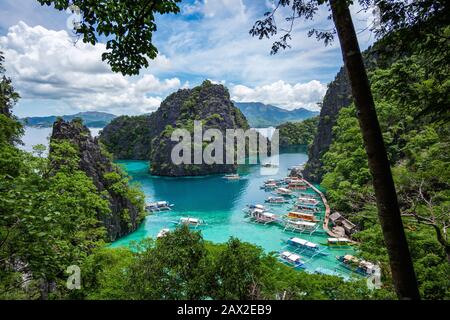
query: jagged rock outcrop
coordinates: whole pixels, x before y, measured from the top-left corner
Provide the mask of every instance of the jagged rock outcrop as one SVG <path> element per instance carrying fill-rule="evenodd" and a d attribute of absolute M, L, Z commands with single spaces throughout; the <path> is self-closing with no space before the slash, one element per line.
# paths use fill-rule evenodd
<path fill-rule="evenodd" d="M 192 176 L 222 173 L 231 173 L 237 171 L 237 165 L 231 164 L 184 164 L 178 165 L 174 164 L 171 158 L 171 153 L 174 147 L 178 142 L 171 141 L 171 133 L 176 129 L 185 129 L 190 132 L 191 137 L 193 142 L 194 121 L 201 121 L 203 132 L 209 129 L 217 129 L 221 131 L 225 137 L 225 130 L 238 128 L 249 129 L 249 126 L 245 117 L 238 108 L 236 108 L 230 99 L 229 91 L 222 85 L 213 84 L 209 81 L 204 81 L 202 85 L 191 89 L 183 89 L 172 94 L 164 100 L 160 107 L 155 113 L 151 115 L 151 121 L 159 125 L 158 134 L 153 137 L 151 147 L 150 161 L 151 165 L 151 173 L 155 175 L 168 176 Z M 223 153 L 225 156 L 225 139 L 223 142 L 224 149 Z M 192 150 L 191 157 L 193 163 L 194 153 Z"/>
<path fill-rule="evenodd" d="M 343 107 L 347 107 L 353 102 L 350 82 L 347 75 L 346 69 L 342 66 L 335 78 L 329 85 L 323 101 L 316 135 L 314 141 L 309 150 L 309 159 L 303 171 L 305 178 L 313 182 L 321 182 L 323 173 L 321 157 L 328 151 L 333 139 L 333 135 L 332 131 L 338 117 L 339 112 Z M 366 68 L 369 72 L 379 67 L 385 68 L 392 64 L 403 53 L 390 45 L 385 45 L 381 40 L 363 52 L 363 57 Z"/>
<path fill-rule="evenodd" d="M 176 165 L 172 163 L 171 156 L 172 149 L 178 142 L 171 141 L 171 133 L 177 129 L 186 129 L 193 135 L 194 121 L 201 121 L 203 132 L 209 129 L 219 129 L 225 138 L 225 130 L 240 128 L 247 130 L 249 126 L 245 117 L 239 109 L 235 107 L 230 98 L 228 90 L 222 85 L 213 84 L 209 81 L 204 81 L 202 85 L 191 89 L 182 89 L 168 96 L 162 103 L 159 109 L 152 114 L 132 117 L 126 116 L 119 117 L 112 121 L 102 132 L 99 139 L 114 156 L 118 159 L 149 160 L 151 165 L 151 174 L 165 176 L 192 176 L 223 173 L 231 173 L 236 171 L 237 165 L 217 164 L 186 164 Z"/>
<path fill-rule="evenodd" d="M 328 89 L 325 95 L 322 106 L 316 135 L 314 141 L 309 150 L 309 158 L 307 163 L 303 172 L 304 177 L 309 180 L 315 182 L 320 182 L 323 174 L 321 157 L 329 148 L 333 138 L 332 129 L 336 123 L 339 111 L 342 108 L 350 105 L 352 101 L 350 85 L 346 70 L 342 67 L 333 81 L 328 85 Z"/>
<path fill-rule="evenodd" d="M 112 162 L 109 156 L 101 147 L 97 140 L 92 137 L 88 128 L 84 126 L 80 120 L 74 120 L 71 122 L 66 122 L 62 119 L 58 119 L 53 126 L 53 131 L 51 137 L 51 141 L 65 140 L 76 146 L 79 152 L 79 168 L 86 173 L 87 176 L 91 178 L 94 184 L 100 192 L 104 192 L 110 203 L 111 214 L 107 216 L 98 217 L 107 229 L 109 240 L 113 241 L 135 230 L 143 220 L 144 214 L 143 202 L 141 202 L 126 193 L 128 186 L 123 179 L 125 177 L 122 171 L 116 166 Z M 117 188 L 117 183 L 121 184 L 121 188 Z M 50 155 L 52 151 L 50 148 Z"/>

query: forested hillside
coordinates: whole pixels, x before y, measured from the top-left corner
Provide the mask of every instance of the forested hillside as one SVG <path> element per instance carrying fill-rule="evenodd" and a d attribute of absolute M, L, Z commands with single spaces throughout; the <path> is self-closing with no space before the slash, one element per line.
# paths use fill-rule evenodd
<path fill-rule="evenodd" d="M 449 42 L 450 26 L 434 27 L 434 33 L 427 34 L 413 44 L 397 44 L 391 39 L 384 39 L 382 43 L 385 47 L 389 44 L 396 54 L 396 61 L 388 61 L 381 55 L 377 57 L 380 67 L 374 68 L 370 74 L 370 79 L 378 114 L 396 185 L 402 214 L 421 293 L 424 298 L 449 298 L 450 247 L 446 229 L 450 223 L 450 126 L 449 120 L 450 90 Z M 340 109 L 333 131 L 333 139 L 329 149 L 322 157 L 324 175 L 322 181 L 333 208 L 343 213 L 360 227 L 361 231 L 354 236 L 361 241 L 361 254 L 368 259 L 382 262 L 386 282 L 390 282 L 389 263 L 377 215 L 377 209 L 369 169 L 354 105 Z M 402 39 L 403 35 L 395 35 Z"/>

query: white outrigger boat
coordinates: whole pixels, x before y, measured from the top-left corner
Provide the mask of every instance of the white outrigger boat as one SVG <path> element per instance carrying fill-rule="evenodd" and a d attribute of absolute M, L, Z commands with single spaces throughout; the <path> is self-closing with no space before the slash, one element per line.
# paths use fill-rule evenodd
<path fill-rule="evenodd" d="M 315 193 L 301 192 L 298 193 L 299 197 L 312 198 L 318 200 L 321 198 L 319 194 Z"/>
<path fill-rule="evenodd" d="M 259 204 L 250 204 L 252 205 L 247 205 L 246 208 L 243 209 L 244 212 L 248 214 L 247 215 L 251 214 L 254 210 L 258 210 L 265 211 L 268 209 L 263 205 Z"/>
<path fill-rule="evenodd" d="M 321 247 L 317 244 L 297 237 L 292 237 L 285 242 L 290 246 L 295 248 L 295 252 L 303 253 L 312 255 L 312 257 L 319 255 L 327 256 L 329 254 L 325 252 L 326 248 Z"/>
<path fill-rule="evenodd" d="M 269 197 L 264 201 L 266 202 L 273 205 L 279 205 L 287 203 L 289 203 L 289 200 L 285 199 L 285 198 L 281 196 L 279 197 Z"/>
<path fill-rule="evenodd" d="M 275 191 L 275 192 L 277 195 L 290 197 L 294 196 L 294 194 L 292 190 L 285 188 L 277 188 Z"/>
<path fill-rule="evenodd" d="M 312 222 L 319 222 L 320 220 L 315 217 L 314 214 L 312 214 L 301 212 L 291 211 L 287 214 L 286 214 L 285 218 L 293 220 L 300 220 Z"/>
<path fill-rule="evenodd" d="M 293 253 L 288 251 L 284 251 L 279 253 L 279 260 L 293 267 L 294 268 L 303 268 L 305 267 L 305 263 L 301 260 L 301 256 L 295 253 Z"/>
<path fill-rule="evenodd" d="M 320 203 L 319 200 L 318 200 L 314 198 L 302 197 L 298 197 L 296 201 L 299 203 L 313 205 L 313 206 L 317 206 Z"/>
<path fill-rule="evenodd" d="M 248 215 L 251 220 L 257 222 L 257 223 L 268 224 L 274 222 L 276 222 L 278 219 L 277 215 L 274 214 L 263 210 L 257 209 L 255 209 Z"/>
<path fill-rule="evenodd" d="M 201 226 L 206 225 L 205 221 L 197 218 L 185 217 L 181 217 L 178 222 L 173 222 L 178 225 L 183 225 L 192 226 L 196 228 L 197 227 Z"/>
<path fill-rule="evenodd" d="M 371 262 L 364 260 L 359 259 L 351 255 L 343 255 L 345 256 L 336 257 L 336 259 L 340 262 L 343 267 L 361 275 L 365 276 L 369 276 L 377 271 L 377 265 Z M 378 269 L 379 271 L 379 266 Z"/>
<path fill-rule="evenodd" d="M 331 247 L 346 247 L 352 245 L 353 243 L 350 239 L 346 238 L 328 238 L 327 241 L 328 242 L 324 245 L 327 245 Z"/>
<path fill-rule="evenodd" d="M 294 209 L 302 211 L 308 213 L 319 213 L 319 209 L 316 205 L 300 203 L 296 203 L 294 207 Z"/>
<path fill-rule="evenodd" d="M 158 239 L 165 237 L 170 231 L 170 229 L 166 228 L 165 228 L 161 230 L 160 231 L 157 236 L 157 240 Z"/>
<path fill-rule="evenodd" d="M 171 210 L 171 209 L 174 205 L 166 201 L 157 201 L 159 202 L 147 203 L 145 207 L 147 211 L 153 212 L 166 211 Z"/>
<path fill-rule="evenodd" d="M 240 180 L 240 178 L 241 178 L 239 174 L 228 174 L 222 177 L 225 179 L 230 180 Z"/>
<path fill-rule="evenodd" d="M 277 188 L 278 186 L 278 184 L 274 183 L 265 183 L 264 185 L 260 187 L 261 189 L 268 190 L 272 190 Z"/>
<path fill-rule="evenodd" d="M 318 224 L 314 222 L 310 222 L 302 220 L 284 219 L 283 222 L 284 227 L 284 231 L 288 231 L 304 233 L 312 234 L 317 231 L 319 226 Z"/>

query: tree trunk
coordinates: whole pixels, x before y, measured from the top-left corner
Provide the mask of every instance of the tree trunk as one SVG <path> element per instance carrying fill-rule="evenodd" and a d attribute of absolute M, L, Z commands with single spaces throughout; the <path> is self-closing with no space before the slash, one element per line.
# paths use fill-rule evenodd
<path fill-rule="evenodd" d="M 381 131 L 376 113 L 375 106 L 368 79 L 348 5 L 346 0 L 330 0 L 333 18 L 340 42 L 343 57 L 350 81 L 354 100 L 357 110 L 359 122 L 368 159 L 369 168 L 372 176 L 379 217 L 390 261 L 392 276 L 397 295 L 401 299 L 420 299 L 417 283 L 399 209 L 396 192 L 386 151 Z"/>

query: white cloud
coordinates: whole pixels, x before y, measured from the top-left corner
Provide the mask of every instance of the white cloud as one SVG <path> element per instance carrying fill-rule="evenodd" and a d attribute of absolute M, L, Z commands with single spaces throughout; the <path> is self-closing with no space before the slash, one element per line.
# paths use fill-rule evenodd
<path fill-rule="evenodd" d="M 174 78 L 161 80 L 151 74 L 145 74 L 139 77 L 125 77 L 119 74 L 111 72 L 109 66 L 101 60 L 101 55 L 106 49 L 105 45 L 101 43 L 93 46 L 80 41 L 74 44 L 74 39 L 65 31 L 53 31 L 40 26 L 31 27 L 22 22 L 9 28 L 7 35 L 0 38 L 0 46 L 6 57 L 6 67 L 23 99 L 51 99 L 65 102 L 74 110 L 106 110 L 118 113 L 140 113 L 154 111 L 159 105 L 164 95 L 181 87 L 181 82 L 178 78 Z M 164 54 L 151 63 L 153 69 L 163 70 L 170 67 L 170 61 Z"/>
<path fill-rule="evenodd" d="M 238 102 L 262 102 L 268 104 L 272 104 L 289 110 L 300 107 L 312 110 L 317 110 L 317 103 L 323 100 L 327 86 L 315 80 L 305 83 L 299 83 L 292 85 L 280 80 L 268 85 L 258 86 L 252 88 L 242 85 L 236 85 L 231 88 L 231 93 L 232 99 Z"/>

